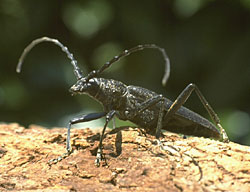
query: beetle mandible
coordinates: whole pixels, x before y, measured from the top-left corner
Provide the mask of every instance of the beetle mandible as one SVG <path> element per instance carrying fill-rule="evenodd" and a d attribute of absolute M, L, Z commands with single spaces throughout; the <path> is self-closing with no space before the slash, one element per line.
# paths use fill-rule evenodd
<path fill-rule="evenodd" d="M 69 51 L 67 47 L 57 40 L 47 37 L 42 37 L 31 42 L 24 50 L 19 60 L 16 70 L 20 72 L 24 59 L 29 51 L 36 45 L 42 42 L 51 42 L 59 46 L 71 61 L 77 81 L 69 90 L 73 94 L 87 94 L 102 104 L 105 112 L 93 113 L 74 118 L 68 122 L 66 148 L 67 152 L 59 158 L 51 161 L 55 163 L 61 160 L 70 154 L 72 150 L 70 144 L 70 130 L 72 125 L 82 122 L 85 122 L 105 117 L 105 122 L 100 139 L 95 163 L 98 167 L 102 158 L 102 143 L 105 131 L 109 121 L 115 116 L 122 120 L 128 120 L 145 129 L 147 133 L 155 134 L 158 143 L 161 144 L 160 139 L 162 129 L 172 132 L 187 135 L 200 136 L 222 140 L 224 142 L 230 142 L 225 131 L 221 126 L 219 118 L 195 84 L 191 83 L 184 89 L 174 102 L 150 90 L 141 87 L 130 85 L 128 86 L 118 80 L 99 78 L 98 76 L 105 70 L 110 67 L 113 63 L 130 54 L 147 48 L 159 50 L 163 55 L 165 62 L 165 72 L 161 83 L 165 86 L 170 74 L 170 61 L 164 49 L 154 44 L 139 45 L 133 48 L 124 51 L 119 55 L 104 64 L 100 69 L 92 71 L 84 77 L 76 61 L 73 56 Z M 206 119 L 198 114 L 182 106 L 194 90 L 200 100 L 214 122 L 216 126 Z"/>

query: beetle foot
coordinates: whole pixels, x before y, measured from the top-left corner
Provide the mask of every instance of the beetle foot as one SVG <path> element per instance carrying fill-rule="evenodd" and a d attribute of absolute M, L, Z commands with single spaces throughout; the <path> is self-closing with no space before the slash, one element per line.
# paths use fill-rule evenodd
<path fill-rule="evenodd" d="M 48 165 L 51 166 L 53 164 L 55 164 L 61 161 L 70 155 L 73 151 L 74 150 L 66 150 L 68 151 L 57 158 L 52 159 L 48 161 Z"/>
<path fill-rule="evenodd" d="M 221 125 L 219 124 L 216 125 L 218 126 L 220 130 L 221 138 L 222 142 L 227 143 L 231 142 L 230 141 L 225 131 Z"/>
<path fill-rule="evenodd" d="M 223 130 L 221 134 L 222 134 L 222 141 L 225 143 L 229 143 L 230 141 L 225 131 Z"/>
<path fill-rule="evenodd" d="M 98 168 L 100 165 L 100 163 L 103 158 L 102 157 L 102 150 L 100 149 L 98 149 L 95 162 L 95 164 Z"/>
<path fill-rule="evenodd" d="M 170 155 L 175 156 L 180 156 L 180 150 L 175 147 L 171 145 L 163 144 L 159 139 L 155 140 L 157 141 L 157 144 L 161 150 L 168 152 Z"/>

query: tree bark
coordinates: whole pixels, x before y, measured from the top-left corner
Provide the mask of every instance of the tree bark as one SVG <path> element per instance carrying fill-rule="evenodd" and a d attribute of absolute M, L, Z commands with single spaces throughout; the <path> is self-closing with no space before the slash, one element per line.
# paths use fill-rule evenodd
<path fill-rule="evenodd" d="M 56 164 L 49 165 L 48 161 L 65 153 L 66 129 L 62 128 L 45 129 L 45 128 L 33 125 L 27 129 L 17 124 L 2 124 L 0 127 L 0 191 L 25 191 L 25 190 L 36 191 L 153 191 L 250 191 L 250 147 L 237 144 L 232 142 L 228 143 L 224 143 L 214 140 L 196 137 L 191 137 L 184 139 L 176 134 L 165 132 L 162 141 L 164 148 L 160 148 L 155 141 L 155 137 L 144 133 L 137 128 L 120 127 L 108 132 L 103 142 L 103 151 L 105 159 L 102 163 L 100 167 L 96 167 L 94 163 L 99 140 L 100 134 L 89 129 L 72 129 L 71 134 L 72 135 L 71 142 L 73 150 L 72 154 Z"/>

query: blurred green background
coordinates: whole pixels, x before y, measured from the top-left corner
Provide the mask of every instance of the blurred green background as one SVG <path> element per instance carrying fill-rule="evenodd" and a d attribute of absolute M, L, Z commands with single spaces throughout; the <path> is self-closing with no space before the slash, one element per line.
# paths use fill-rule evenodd
<path fill-rule="evenodd" d="M 165 0 L 143 1 L 91 0 L 52 1 L 48 0 L 39 1 L 29 0 L 0 0 L 0 122 L 17 122 L 25 126 L 32 124 L 37 124 L 49 127 L 59 126 L 65 127 L 70 119 L 79 114 L 102 111 L 102 105 L 85 95 L 72 97 L 68 91 L 71 85 L 75 83 L 75 79 L 70 62 L 57 46 L 49 43 L 44 43 L 37 46 L 29 53 L 24 63 L 22 74 L 17 74 L 14 69 L 23 50 L 33 39 L 45 36 L 59 39 L 74 55 L 85 74 L 100 66 L 123 50 L 140 44 L 153 43 L 165 48 L 171 61 L 171 75 L 166 87 L 162 87 L 161 83 L 164 67 L 164 62 L 160 53 L 155 50 L 146 50 L 130 55 L 114 65 L 101 76 L 116 79 L 128 84 L 141 86 L 152 90 L 174 100 L 183 89 L 191 82 L 197 84 L 200 89 L 219 116 L 231 140 L 243 144 L 250 145 L 250 4 L 250 0 Z M 208 114 L 194 93 L 185 105 L 209 119 Z M 95 121 L 90 124 L 82 124 L 81 127 L 92 127 L 104 125 L 99 121 Z M 118 125 L 129 123 L 117 121 Z"/>

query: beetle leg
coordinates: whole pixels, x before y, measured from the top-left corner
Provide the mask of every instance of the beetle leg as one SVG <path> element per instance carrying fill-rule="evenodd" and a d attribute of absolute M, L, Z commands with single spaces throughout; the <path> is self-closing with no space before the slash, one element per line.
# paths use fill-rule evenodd
<path fill-rule="evenodd" d="M 116 127 L 116 123 L 115 118 L 112 119 L 113 123 L 113 129 L 117 128 Z"/>
<path fill-rule="evenodd" d="M 95 164 L 96 166 L 100 166 L 100 162 L 102 159 L 102 143 L 104 136 L 105 131 L 107 126 L 109 122 L 114 116 L 116 112 L 115 110 L 112 110 L 106 114 L 106 119 L 104 127 L 102 131 L 102 133 L 100 139 L 98 148 L 97 152 L 96 161 L 95 159 Z"/>
<path fill-rule="evenodd" d="M 160 103 L 160 108 L 158 116 L 158 120 L 155 135 L 157 144 L 162 150 L 167 151 L 171 154 L 172 154 L 171 150 L 162 144 L 161 140 L 160 139 L 162 126 L 162 122 L 164 115 L 164 111 L 165 107 L 164 103 L 165 99 L 162 95 L 157 95 L 144 102 L 139 106 L 138 106 L 136 110 L 140 113 L 144 110 L 145 110 L 150 107 L 157 104 L 158 103 Z"/>
<path fill-rule="evenodd" d="M 159 112 L 157 125 L 156 132 L 156 139 L 159 139 L 160 137 L 162 125 L 162 121 L 164 112 L 164 103 L 165 99 L 162 95 L 158 95 L 156 96 L 155 96 L 140 104 L 136 109 L 136 112 L 137 110 L 139 114 L 140 113 L 158 103 L 160 103 L 160 110 Z"/>
<path fill-rule="evenodd" d="M 181 92 L 181 93 L 173 103 L 167 112 L 164 118 L 166 122 L 167 121 L 170 120 L 173 115 L 186 101 L 194 90 L 198 96 L 201 102 L 209 114 L 212 119 L 216 124 L 219 129 L 221 136 L 222 141 L 225 142 L 229 142 L 229 139 L 225 131 L 222 126 L 221 126 L 219 117 L 217 115 L 207 101 L 198 88 L 195 84 L 191 83 Z"/>
<path fill-rule="evenodd" d="M 52 159 L 48 162 L 51 166 L 51 164 L 55 164 L 63 159 L 67 157 L 71 154 L 72 151 L 70 143 L 70 130 L 72 125 L 75 124 L 84 122 L 88 122 L 89 121 L 98 119 L 104 117 L 106 114 L 106 112 L 102 112 L 98 113 L 93 113 L 74 118 L 75 119 L 70 120 L 68 126 L 67 131 L 66 148 L 67 152 L 55 159 Z"/>
<path fill-rule="evenodd" d="M 70 140 L 70 130 L 72 125 L 74 124 L 86 122 L 98 119 L 104 117 L 106 114 L 106 112 L 102 112 L 100 113 L 93 113 L 85 115 L 80 116 L 75 118 L 71 120 L 70 121 L 68 125 L 67 134 L 66 146 L 67 152 L 71 151 Z"/>

